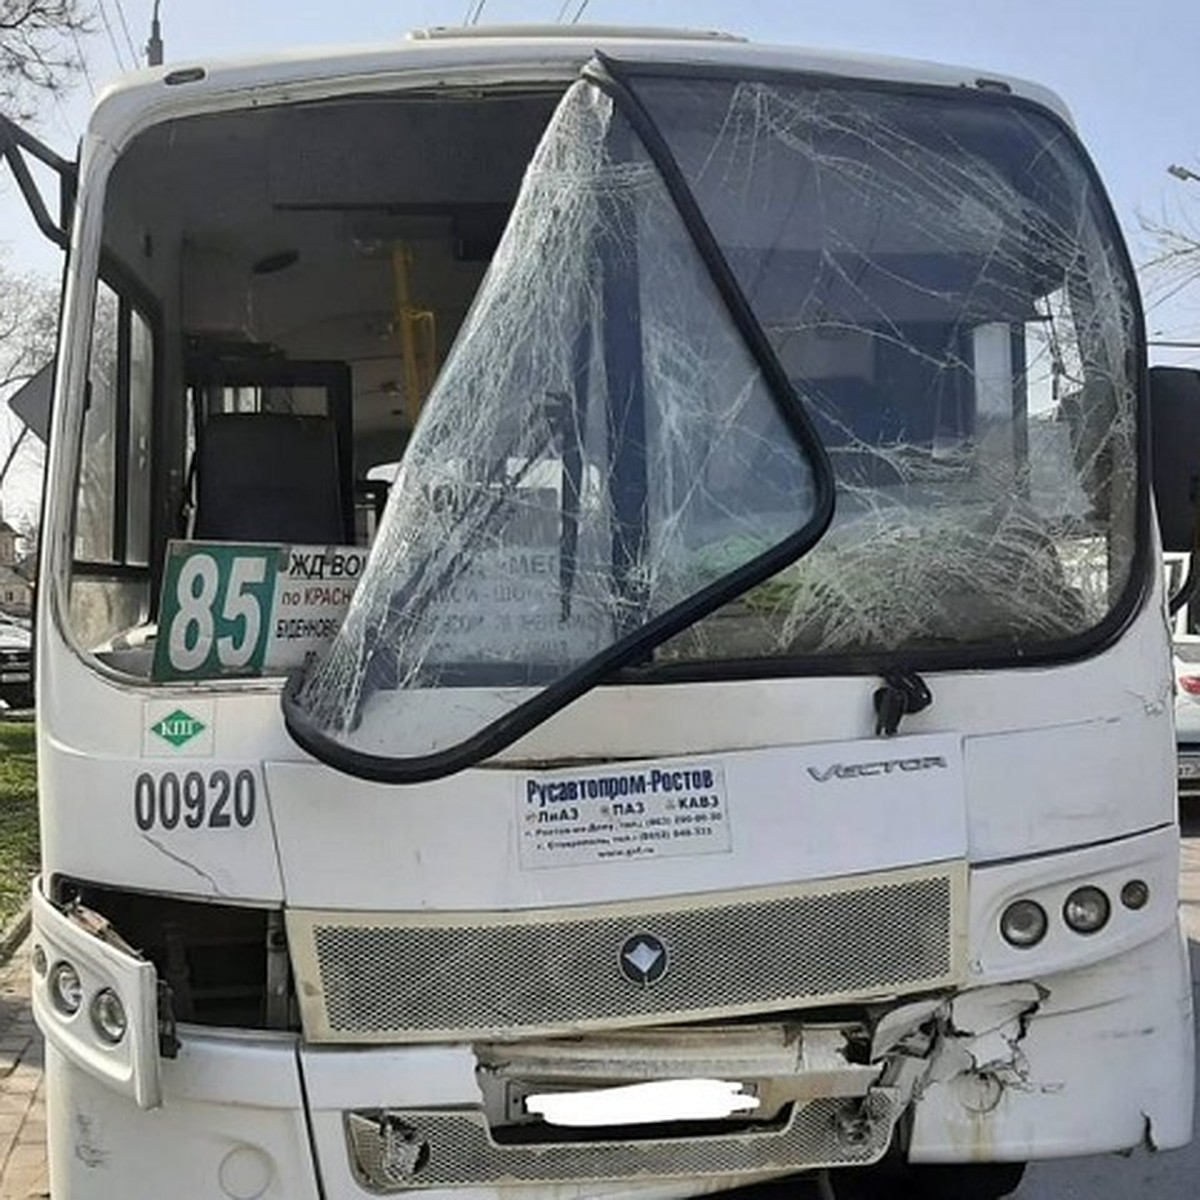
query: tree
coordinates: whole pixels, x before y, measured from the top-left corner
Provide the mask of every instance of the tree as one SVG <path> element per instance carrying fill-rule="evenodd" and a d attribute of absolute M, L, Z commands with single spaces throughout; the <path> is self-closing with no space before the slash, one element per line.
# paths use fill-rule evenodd
<path fill-rule="evenodd" d="M 1139 223 L 1149 255 L 1141 265 L 1142 280 L 1149 308 L 1170 302 L 1200 280 L 1200 227 L 1194 202 L 1200 174 L 1186 166 L 1171 164 L 1167 172 L 1185 185 L 1182 193 L 1176 196 L 1170 209 L 1165 204 L 1157 218 L 1139 214 Z"/>
<path fill-rule="evenodd" d="M 51 360 L 54 353 L 58 311 L 58 289 L 52 282 L 35 275 L 12 272 L 0 259 L 0 494 L 16 512 L 26 513 L 36 505 L 43 448 L 36 437 L 25 436 L 24 426 L 7 408 L 6 399 Z"/>
<path fill-rule="evenodd" d="M 91 10 L 83 0 L 0 0 L 0 112 L 15 118 L 28 118 L 33 114 L 38 96 L 60 92 L 82 69 L 78 38 L 91 29 Z"/>
<path fill-rule="evenodd" d="M 58 288 L 40 275 L 13 273 L 0 259 L 0 396 L 6 396 L 13 388 L 27 381 L 53 357 L 58 317 Z"/>

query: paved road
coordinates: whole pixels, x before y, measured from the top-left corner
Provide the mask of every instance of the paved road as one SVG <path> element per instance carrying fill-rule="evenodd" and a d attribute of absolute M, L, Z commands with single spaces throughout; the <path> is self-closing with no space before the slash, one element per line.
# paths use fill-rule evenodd
<path fill-rule="evenodd" d="M 48 1194 L 45 1160 L 45 1119 L 42 1072 L 42 1048 L 29 1012 L 27 943 L 0 972 L 0 1200 L 43 1200 Z M 1200 1138 L 1186 1149 L 1158 1155 L 1140 1151 L 1128 1157 L 1109 1156 L 1031 1166 L 1015 1200 L 1194 1200 L 1200 1191 Z M 1194 801 L 1185 822 L 1181 898 L 1185 924 L 1192 943 L 1192 975 L 1198 1015 L 1200 1011 L 1200 801 Z M 816 1192 L 791 1187 L 788 1200 L 800 1200 Z M 907 1196 L 896 1196 L 896 1200 L 913 1200 Z M 1196 1108 L 1200 1114 L 1200 1088 Z"/>
<path fill-rule="evenodd" d="M 27 941 L 6 965 L 0 966 L 0 1164 L 0 1200 L 31 1200 L 49 1195 L 45 1150 L 46 1132 L 41 1040 L 34 1024 L 29 1004 Z"/>

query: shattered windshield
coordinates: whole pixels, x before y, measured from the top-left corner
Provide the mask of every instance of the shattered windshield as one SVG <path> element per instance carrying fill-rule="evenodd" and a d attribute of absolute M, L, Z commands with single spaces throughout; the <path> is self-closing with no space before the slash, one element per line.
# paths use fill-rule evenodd
<path fill-rule="evenodd" d="M 738 323 L 644 146 L 608 96 L 581 82 L 563 100 L 531 162 L 505 236 L 424 410 L 397 475 L 366 573 L 339 637 L 287 703 L 293 733 L 313 730 L 361 755 L 431 759 L 480 735 L 540 700 L 547 710 L 582 678 L 642 655 L 688 619 L 685 608 L 705 612 L 803 552 L 827 525 L 832 505 L 831 481 L 817 442 L 756 328 Z"/>
<path fill-rule="evenodd" d="M 636 84 L 830 455 L 838 486 L 835 524 L 812 553 L 657 650 L 658 662 L 932 651 L 944 648 L 1026 655 L 1091 631 L 1111 612 L 1129 581 L 1136 523 L 1136 313 L 1129 272 L 1110 215 L 1070 135 L 1046 114 L 1003 98 L 650 76 Z"/>
<path fill-rule="evenodd" d="M 1111 218 L 1070 135 L 1041 111 L 994 96 L 905 92 L 802 79 L 737 81 L 647 74 L 612 89 L 581 81 L 566 95 L 533 158 L 503 242 L 434 388 L 395 481 L 367 571 L 339 637 L 284 699 L 289 727 L 303 745 L 347 769 L 377 778 L 412 779 L 445 773 L 501 748 L 617 667 L 990 647 L 1021 655 L 1088 633 L 1112 611 L 1129 579 L 1137 513 L 1134 300 Z M 829 465 L 836 481 L 836 518 L 829 522 Z"/>

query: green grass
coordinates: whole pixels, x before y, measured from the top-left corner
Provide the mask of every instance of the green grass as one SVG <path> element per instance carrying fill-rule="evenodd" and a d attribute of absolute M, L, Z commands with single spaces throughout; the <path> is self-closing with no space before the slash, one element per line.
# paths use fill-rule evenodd
<path fill-rule="evenodd" d="M 36 779 L 35 728 L 32 721 L 11 721 L 0 721 L 0 929 L 5 928 L 28 898 L 30 881 L 39 868 L 39 848 Z"/>

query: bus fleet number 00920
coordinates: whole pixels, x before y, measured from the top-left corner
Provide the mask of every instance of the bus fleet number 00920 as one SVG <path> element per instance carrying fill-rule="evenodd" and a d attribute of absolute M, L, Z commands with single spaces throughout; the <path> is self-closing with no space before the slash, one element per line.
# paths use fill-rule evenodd
<path fill-rule="evenodd" d="M 134 814 L 137 827 L 144 832 L 159 828 L 170 831 L 182 826 L 193 831 L 203 827 L 212 829 L 247 828 L 255 822 L 257 804 L 256 781 L 253 771 L 243 769 L 232 774 L 224 769 L 208 773 L 195 770 L 180 774 L 169 772 L 157 776 L 144 772 L 138 775 L 134 787 Z"/>

